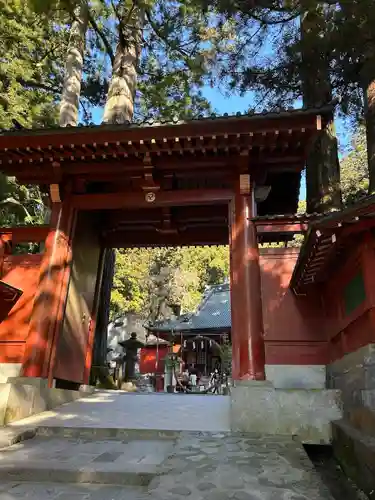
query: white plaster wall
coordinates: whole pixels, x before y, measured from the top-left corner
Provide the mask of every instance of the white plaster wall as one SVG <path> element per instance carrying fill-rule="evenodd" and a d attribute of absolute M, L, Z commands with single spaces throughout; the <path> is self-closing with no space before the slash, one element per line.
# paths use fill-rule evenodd
<path fill-rule="evenodd" d="M 326 386 L 326 365 L 266 365 L 265 368 L 267 381 L 271 382 L 275 389 L 324 389 Z"/>
<path fill-rule="evenodd" d="M 20 373 L 22 365 L 21 363 L 0 363 L 0 383 L 4 383 L 8 381 L 8 377 L 18 377 Z"/>

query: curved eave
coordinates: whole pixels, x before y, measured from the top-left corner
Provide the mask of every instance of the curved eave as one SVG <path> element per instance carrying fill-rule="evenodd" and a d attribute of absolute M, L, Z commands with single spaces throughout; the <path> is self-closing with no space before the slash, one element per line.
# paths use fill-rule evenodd
<path fill-rule="evenodd" d="M 301 248 L 298 260 L 291 279 L 290 286 L 296 295 L 303 292 L 309 285 L 320 282 L 327 275 L 328 265 L 332 260 L 334 253 L 342 250 L 344 242 L 354 234 L 362 233 L 375 227 L 375 195 L 371 195 L 366 197 L 354 204 L 342 210 L 323 215 L 319 219 L 312 222 L 306 235 L 304 243 Z"/>

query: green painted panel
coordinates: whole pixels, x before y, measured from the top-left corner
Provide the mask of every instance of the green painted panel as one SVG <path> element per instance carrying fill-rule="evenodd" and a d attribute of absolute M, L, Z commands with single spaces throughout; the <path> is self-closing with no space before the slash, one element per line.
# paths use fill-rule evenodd
<path fill-rule="evenodd" d="M 366 297 L 365 285 L 364 283 L 362 271 L 355 275 L 349 283 L 345 286 L 344 291 L 344 296 L 345 314 L 348 315 L 350 314 L 365 301 Z"/>

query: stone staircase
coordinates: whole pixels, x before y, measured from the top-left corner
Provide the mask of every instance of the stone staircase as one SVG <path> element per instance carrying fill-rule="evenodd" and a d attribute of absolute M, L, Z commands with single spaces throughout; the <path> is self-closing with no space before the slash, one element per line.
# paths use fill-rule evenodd
<path fill-rule="evenodd" d="M 14 424 L 7 430 L 13 434 L 12 443 L 18 438 L 30 438 L 0 450 L 0 500 L 14 500 L 19 497 L 34 500 L 176 500 L 187 497 L 193 500 L 331 500 L 330 493 L 317 474 L 301 443 L 291 437 L 257 435 L 231 432 L 228 424 L 229 398 L 217 397 L 166 395 L 167 396 L 125 394 L 105 392 L 62 406 L 53 412 L 46 412 Z"/>
<path fill-rule="evenodd" d="M 291 438 L 223 433 L 168 432 L 102 429 L 73 429 L 41 427 L 37 429 L 35 438 L 0 451 L 0 500 L 9 500 L 23 495 L 32 500 L 121 500 L 177 500 L 186 496 L 194 500 L 219 500 L 223 499 L 248 500 L 287 499 L 294 500 L 331 500 L 330 493 L 317 475 L 302 446 Z"/>

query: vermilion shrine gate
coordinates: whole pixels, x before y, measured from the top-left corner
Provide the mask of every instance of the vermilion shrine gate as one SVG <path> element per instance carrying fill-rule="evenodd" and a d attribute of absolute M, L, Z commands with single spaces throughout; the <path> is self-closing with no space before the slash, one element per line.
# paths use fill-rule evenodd
<path fill-rule="evenodd" d="M 300 110 L 268 114 L 211 118 L 179 123 L 84 127 L 48 130 L 5 132 L 0 137 L 0 168 L 8 175 L 16 176 L 21 183 L 38 184 L 50 192 L 51 221 L 48 227 L 16 228 L 2 231 L 2 280 L 23 290 L 23 295 L 0 325 L 1 363 L 22 363 L 21 375 L 82 383 L 88 383 L 92 357 L 95 328 L 106 248 L 151 246 L 210 245 L 230 244 L 233 365 L 233 378 L 264 380 L 266 363 L 273 364 L 285 359 L 302 365 L 304 356 L 321 363 L 325 343 L 318 332 L 307 342 L 301 325 L 285 339 L 271 341 L 265 351 L 264 321 L 268 332 L 286 328 L 274 323 L 273 303 L 288 284 L 298 253 L 293 249 L 268 250 L 260 259 L 264 275 L 271 265 L 268 281 L 272 281 L 273 266 L 276 283 L 262 284 L 258 242 L 289 241 L 295 233 L 306 231 L 306 221 L 286 216 L 274 219 L 275 215 L 296 213 L 300 181 L 309 145 L 331 119 L 332 109 L 328 107 L 317 110 Z M 46 242 L 43 255 L 12 256 L 9 244 L 23 241 Z M 304 312 L 295 312 L 293 303 L 285 308 L 301 322 Z"/>
<path fill-rule="evenodd" d="M 196 120 L 184 123 L 88 127 L 50 130 L 7 132 L 0 135 L 0 169 L 24 183 L 40 184 L 49 195 L 52 220 L 48 226 L 1 229 L 0 335 L 0 383 L 23 374 L 27 386 L 34 382 L 53 394 L 59 391 L 46 386 L 75 387 L 89 380 L 94 340 L 105 334 L 105 325 L 100 324 L 100 298 L 109 288 L 102 271 L 107 266 L 106 249 L 116 247 L 229 244 L 231 263 L 231 325 L 233 378 L 235 382 L 230 399 L 231 429 L 236 431 L 296 435 L 304 442 L 320 443 L 332 440 L 337 454 L 346 469 L 369 495 L 374 492 L 375 452 L 367 436 L 375 436 L 375 194 L 349 208 L 326 216 L 285 216 L 296 213 L 301 175 L 309 146 L 332 118 L 332 108 Z M 44 253 L 34 255 L 16 254 L 11 249 L 24 242 L 44 242 Z M 298 233 L 307 233 L 300 250 L 286 245 Z M 285 247 L 257 249 L 260 242 L 285 241 Z M 8 407 L 16 411 L 20 400 L 9 397 Z M 29 406 L 18 415 L 30 415 Z M 20 377 L 13 384 L 25 383 Z"/>

